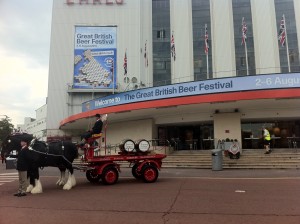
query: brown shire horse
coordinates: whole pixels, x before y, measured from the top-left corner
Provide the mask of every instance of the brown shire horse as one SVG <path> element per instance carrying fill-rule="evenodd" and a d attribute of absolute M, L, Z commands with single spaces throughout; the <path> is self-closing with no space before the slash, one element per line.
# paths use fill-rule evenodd
<path fill-rule="evenodd" d="M 14 150 L 19 151 L 21 148 L 21 139 L 25 136 L 32 139 L 29 148 L 28 161 L 29 167 L 28 174 L 30 178 L 30 184 L 27 189 L 27 192 L 36 193 L 42 193 L 42 187 L 41 183 L 39 179 L 39 173 L 38 169 L 41 167 L 58 167 L 62 174 L 56 184 L 59 185 L 63 185 L 63 190 L 69 190 L 76 185 L 76 181 L 74 176 L 74 172 L 72 163 L 76 157 L 77 159 L 78 153 L 77 148 L 75 144 L 69 141 L 62 141 L 46 143 L 45 142 L 36 140 L 33 136 L 26 133 L 19 133 L 10 135 L 3 141 L 2 146 L 1 154 L 2 160 L 8 157 L 10 153 Z M 67 181 L 65 179 L 65 171 L 68 169 L 69 173 Z"/>

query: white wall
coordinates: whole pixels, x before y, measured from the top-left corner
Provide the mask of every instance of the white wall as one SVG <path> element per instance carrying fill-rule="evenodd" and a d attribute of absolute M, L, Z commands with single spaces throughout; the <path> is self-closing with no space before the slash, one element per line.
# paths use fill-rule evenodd
<path fill-rule="evenodd" d="M 107 143 L 110 144 L 119 144 L 123 139 L 127 139 L 128 138 L 133 140 L 134 141 L 141 139 L 144 139 L 149 140 L 154 139 L 153 133 L 152 131 L 153 123 L 152 119 L 148 119 L 146 120 L 142 120 L 123 122 L 115 124 L 112 124 L 108 123 L 107 130 Z"/>
<path fill-rule="evenodd" d="M 296 26 L 297 32 L 298 36 L 297 34 L 298 46 L 299 46 L 300 41 L 300 34 L 299 36 L 300 30 L 300 1 L 298 0 L 294 0 L 295 17 L 296 21 Z M 300 47 L 299 47 L 298 48 L 299 52 L 298 52 L 300 56 Z M 299 59 L 300 61 L 300 58 Z"/>
<path fill-rule="evenodd" d="M 256 73 L 260 74 L 279 73 L 280 71 L 279 51 L 278 46 L 277 32 L 274 0 L 263 0 L 265 1 L 257 0 L 251 0 L 251 6 L 253 29 L 253 36 L 255 52 L 255 57 Z"/>
<path fill-rule="evenodd" d="M 222 1 L 218 0 L 212 0 L 210 5 L 211 9 L 211 33 L 213 41 L 211 42 L 212 46 L 213 65 L 213 69 L 214 73 L 212 77 L 217 78 L 233 76 L 236 76 L 236 72 L 235 53 L 233 21 L 232 2 L 231 0 Z"/>
<path fill-rule="evenodd" d="M 241 123 L 240 118 L 241 120 L 241 114 L 239 113 L 221 113 L 219 114 L 215 114 L 213 115 L 214 119 L 214 138 L 218 140 L 222 140 L 227 138 L 232 139 L 237 139 L 240 144 L 241 142 Z"/>
<path fill-rule="evenodd" d="M 142 1 L 139 1 L 141 5 L 140 8 L 140 33 L 141 37 L 140 62 L 140 81 L 142 81 L 148 87 L 154 86 L 153 85 L 153 75 L 152 77 L 153 70 L 152 57 L 153 59 L 152 52 L 152 47 L 153 49 L 152 42 L 152 0 L 146 0 Z M 145 65 L 144 55 L 145 51 L 145 43 L 147 40 L 147 47 L 148 67 L 146 66 Z M 131 61 L 131 63 L 136 63 L 136 61 Z"/>
<path fill-rule="evenodd" d="M 190 81 L 194 81 L 193 50 L 193 39 L 192 34 L 193 36 L 192 25 L 192 15 L 191 10 L 192 12 L 191 0 L 170 0 L 170 15 L 171 25 L 170 29 L 171 31 L 171 36 L 173 30 L 175 46 L 176 58 L 175 62 L 171 57 L 171 75 L 172 83 L 177 83 Z"/>

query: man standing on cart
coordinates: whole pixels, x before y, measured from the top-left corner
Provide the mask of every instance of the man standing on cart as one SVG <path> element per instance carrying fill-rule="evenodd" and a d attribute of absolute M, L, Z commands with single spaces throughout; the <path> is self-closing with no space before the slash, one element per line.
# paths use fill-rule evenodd
<path fill-rule="evenodd" d="M 82 139 L 81 144 L 84 145 L 88 139 L 88 138 L 92 137 L 92 135 L 96 134 L 100 134 L 99 137 L 101 137 L 102 131 L 103 121 L 101 120 L 101 116 L 100 114 L 96 114 L 95 116 L 97 120 L 96 121 L 93 127 L 89 130 L 83 134 L 81 136 Z"/>

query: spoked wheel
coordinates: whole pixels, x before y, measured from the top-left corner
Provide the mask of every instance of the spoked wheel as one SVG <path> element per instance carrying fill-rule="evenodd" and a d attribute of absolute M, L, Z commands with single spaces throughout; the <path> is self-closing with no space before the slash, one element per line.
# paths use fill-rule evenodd
<path fill-rule="evenodd" d="M 90 169 L 92 170 L 87 170 L 86 173 L 86 177 L 88 180 L 89 181 L 92 183 L 96 183 L 99 182 L 99 181 L 101 177 L 97 172 L 97 170 L 95 169 Z"/>
<path fill-rule="evenodd" d="M 108 167 L 104 169 L 102 173 L 102 181 L 104 184 L 109 185 L 115 184 L 118 180 L 119 175 L 118 170 L 114 167 Z"/>
<path fill-rule="evenodd" d="M 151 165 L 149 165 L 145 166 L 142 170 L 142 177 L 144 182 L 148 183 L 152 183 L 156 181 L 158 177 L 158 170 L 155 166 Z"/>
<path fill-rule="evenodd" d="M 135 166 L 132 167 L 132 175 L 137 179 L 141 179 L 142 177 L 142 176 L 141 172 L 138 172 L 137 169 L 140 164 L 137 163 L 133 165 Z"/>

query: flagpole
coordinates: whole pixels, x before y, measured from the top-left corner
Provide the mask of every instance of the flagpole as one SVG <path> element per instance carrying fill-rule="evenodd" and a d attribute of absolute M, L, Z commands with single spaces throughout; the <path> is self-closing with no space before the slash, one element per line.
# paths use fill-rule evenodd
<path fill-rule="evenodd" d="M 173 84 L 174 80 L 174 72 L 175 68 L 174 53 L 173 46 L 174 42 L 173 44 L 174 40 L 174 32 L 172 29 L 171 40 L 171 63 L 172 67 L 171 72 L 171 84 Z"/>
<path fill-rule="evenodd" d="M 147 61 L 146 64 L 147 62 L 146 71 L 146 78 L 148 84 L 150 82 L 149 78 L 148 69 L 148 58 Z M 148 53 L 147 56 L 148 57 Z"/>
<path fill-rule="evenodd" d="M 286 48 L 287 56 L 288 69 L 289 73 L 291 72 L 290 65 L 289 51 L 288 44 L 288 39 L 287 35 L 286 24 L 285 15 L 283 14 L 284 25 L 285 33 Z"/>
<path fill-rule="evenodd" d="M 114 75 L 114 59 L 113 61 L 112 64 L 113 62 L 112 74 L 113 88 L 113 92 L 112 92 L 114 95 L 115 85 L 114 80 L 115 82 Z"/>
<path fill-rule="evenodd" d="M 206 56 L 207 70 L 207 79 L 209 79 L 209 62 L 208 57 L 208 53 L 207 51 Z"/>
<path fill-rule="evenodd" d="M 204 47 L 206 56 L 207 72 L 207 79 L 209 79 L 209 60 L 208 55 L 209 51 L 208 38 L 207 24 L 205 24 L 205 28 L 204 35 L 205 45 Z"/>
<path fill-rule="evenodd" d="M 245 39 L 245 45 L 244 43 L 245 47 L 245 53 L 246 63 L 247 77 L 249 74 L 249 69 L 248 64 L 248 60 L 247 47 L 247 43 Z"/>
<path fill-rule="evenodd" d="M 148 52 L 149 46 L 147 46 L 147 52 L 146 65 L 146 70 L 147 82 L 149 83 L 150 82 L 149 77 L 149 70 L 148 65 L 149 67 L 148 60 L 149 55 Z"/>

